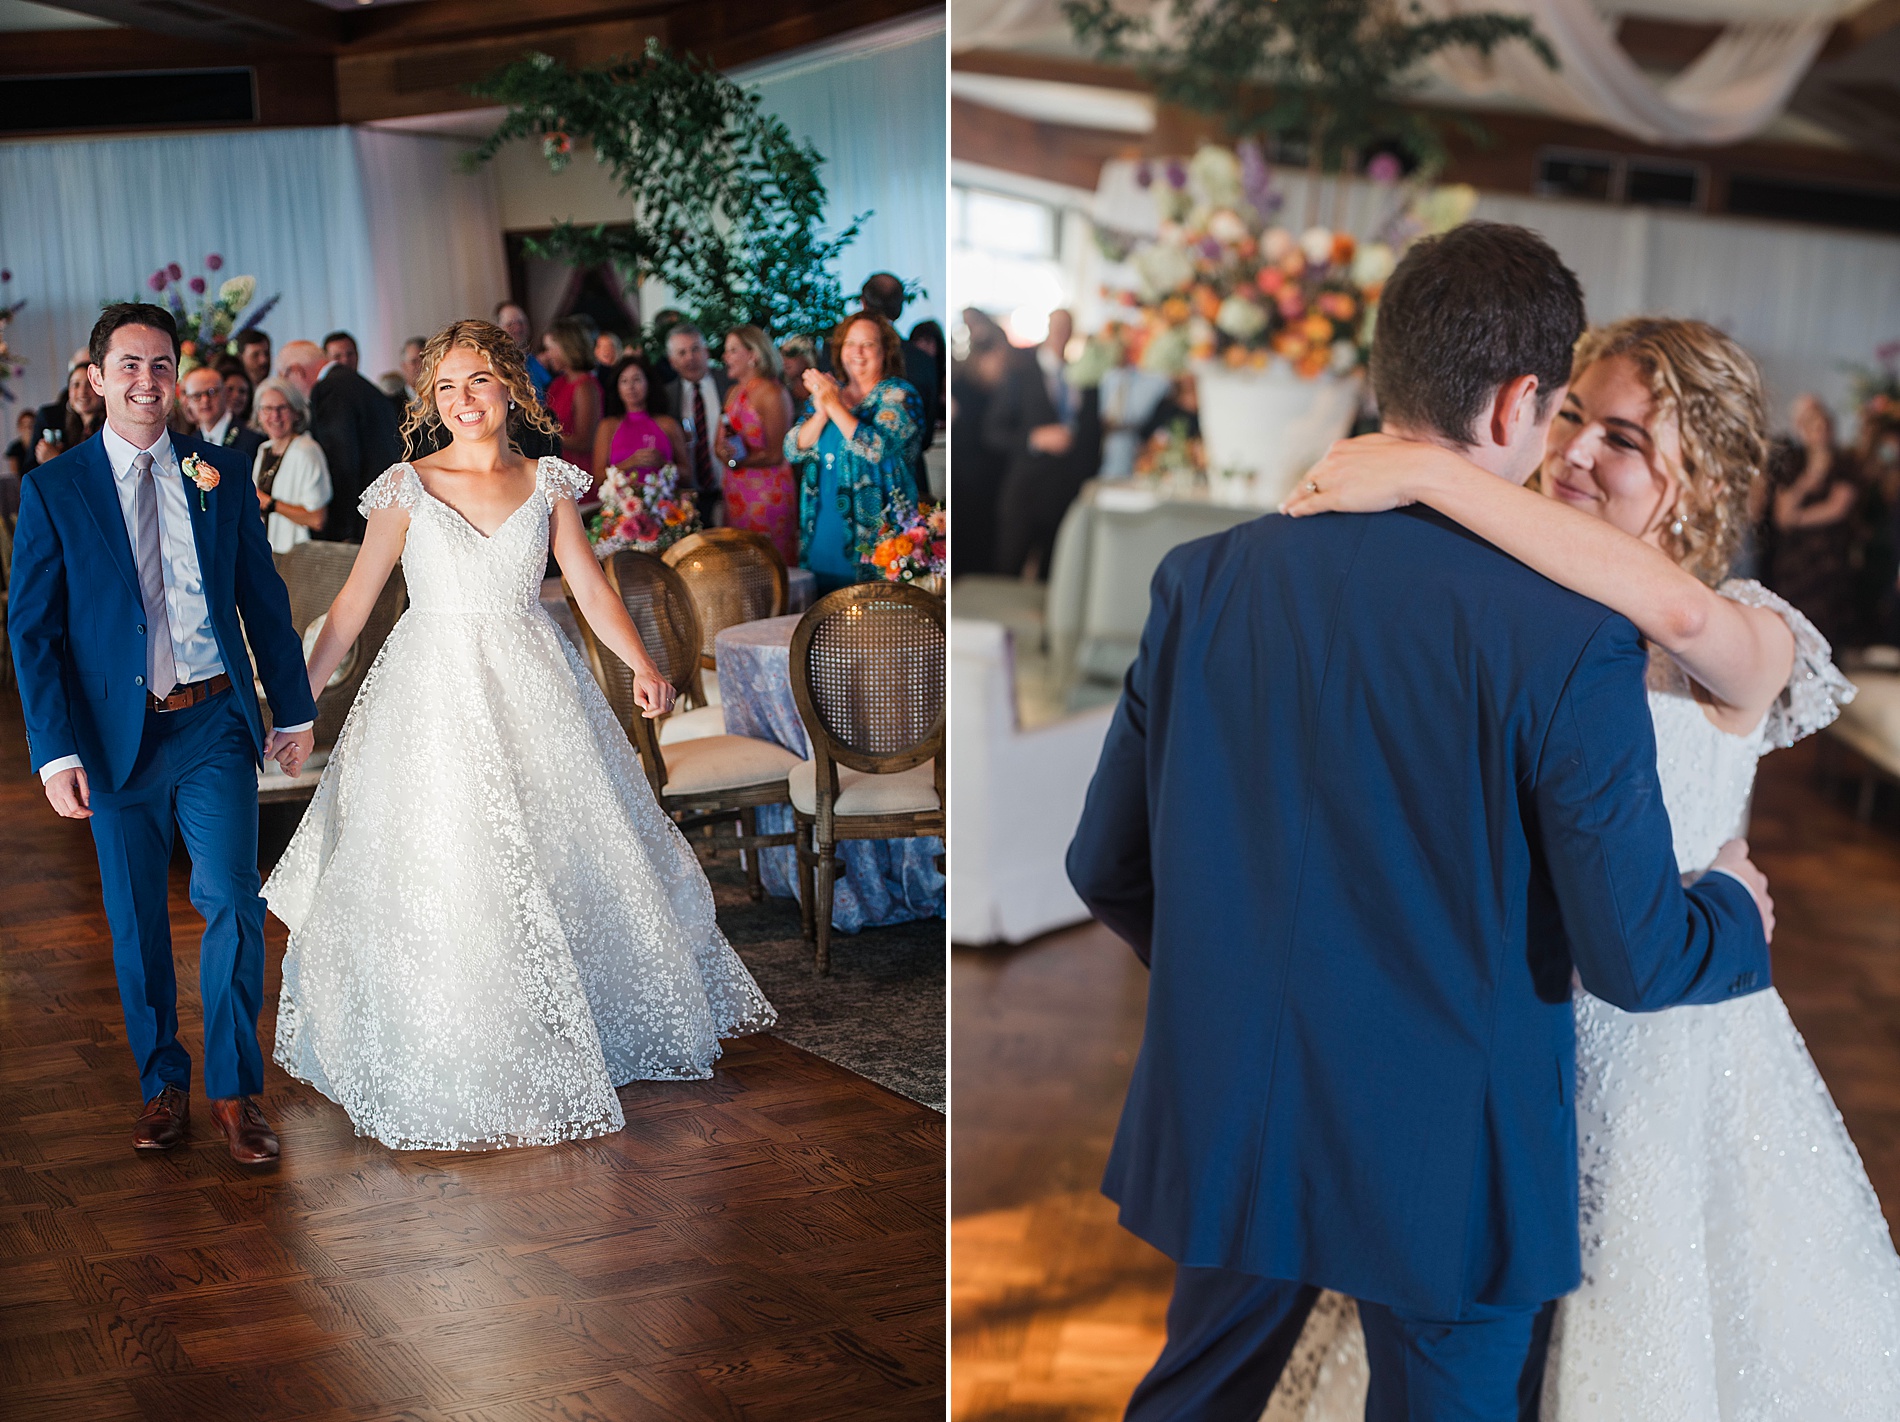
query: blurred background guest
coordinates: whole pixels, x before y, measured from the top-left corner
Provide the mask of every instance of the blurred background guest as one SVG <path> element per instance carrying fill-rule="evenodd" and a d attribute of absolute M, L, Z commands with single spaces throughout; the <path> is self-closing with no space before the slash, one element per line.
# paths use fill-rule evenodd
<path fill-rule="evenodd" d="M 531 338 L 531 325 L 525 309 L 513 301 L 504 301 L 495 307 L 494 322 L 503 329 L 523 352 L 529 376 L 538 396 L 545 400 L 547 388 L 553 376 L 535 353 Z"/>
<path fill-rule="evenodd" d="M 637 355 L 623 355 L 612 367 L 608 384 L 603 391 L 603 415 L 595 436 L 595 467 L 602 478 L 610 468 L 655 468 L 678 461 L 686 441 L 677 421 L 664 411 L 664 398 L 645 361 Z"/>
<path fill-rule="evenodd" d="M 65 390 L 58 399 L 39 408 L 35 415 L 37 428 L 34 455 L 36 464 L 48 461 L 98 432 L 104 421 L 103 399 L 93 391 L 87 372 L 89 358 L 69 365 Z"/>
<path fill-rule="evenodd" d="M 542 337 L 541 360 L 552 375 L 543 402 L 561 426 L 562 457 L 587 472 L 593 473 L 593 443 L 601 412 L 601 389 L 593 370 L 593 333 L 588 322 L 577 316 L 565 316 L 553 322 Z"/>
<path fill-rule="evenodd" d="M 234 339 L 235 353 L 251 383 L 253 389 L 271 375 L 273 350 L 270 335 L 254 327 L 239 332 Z"/>
<path fill-rule="evenodd" d="M 417 381 L 421 378 L 422 354 L 426 341 L 423 337 L 409 337 L 403 344 L 398 368 L 401 377 L 402 385 L 399 397 L 391 396 L 396 400 L 399 419 L 406 413 L 408 405 L 415 397 Z"/>
<path fill-rule="evenodd" d="M 709 526 L 716 522 L 720 499 L 719 462 L 713 447 L 728 382 L 725 372 L 712 367 L 702 331 L 683 319 L 671 325 L 665 338 L 666 359 L 675 377 L 667 392 L 668 410 L 682 427 L 687 444 L 680 464 L 681 488 L 693 490 L 703 521 Z"/>
<path fill-rule="evenodd" d="M 234 422 L 242 426 L 251 426 L 253 422 L 254 384 L 238 357 L 229 354 L 218 357 L 213 364 L 225 386 L 227 411 Z"/>
<path fill-rule="evenodd" d="M 950 440 L 954 455 L 950 471 L 950 501 L 956 511 L 957 526 L 948 551 L 954 576 L 996 572 L 996 531 L 998 503 L 1007 462 L 985 443 L 989 405 L 1006 376 L 1011 358 L 1011 346 L 1003 329 L 983 311 L 968 307 L 961 315 L 969 339 L 964 357 L 954 364 L 950 383 Z"/>
<path fill-rule="evenodd" d="M 948 344 L 942 326 L 935 319 L 928 319 L 914 324 L 906 341 L 907 350 L 913 348 L 923 353 L 932 362 L 936 382 L 934 396 L 926 395 L 927 409 L 932 410 L 939 425 L 946 419 L 949 370 Z"/>
<path fill-rule="evenodd" d="M 668 358 L 670 335 L 674 328 L 687 320 L 685 313 L 673 308 L 663 308 L 654 315 L 650 328 L 651 340 L 647 348 L 654 353 L 648 364 L 649 372 L 656 384 L 662 387 L 669 387 L 677 381 L 677 375 Z"/>
<path fill-rule="evenodd" d="M 228 406 L 228 396 L 223 378 L 210 366 L 200 365 L 193 368 L 180 383 L 182 402 L 198 437 L 214 445 L 235 448 L 247 456 L 253 456 L 265 439 L 260 431 L 248 428 L 232 419 Z"/>
<path fill-rule="evenodd" d="M 1062 359 L 1074 327 L 1068 311 L 1052 312 L 1046 339 L 1032 351 L 1011 347 L 1009 359 L 985 414 L 984 449 L 1002 465 L 997 517 L 995 572 L 1010 577 L 1045 578 L 1057 527 L 1084 480 L 1095 472 L 1076 445 L 1076 397 L 1062 373 Z"/>
<path fill-rule="evenodd" d="M 600 331 L 594 340 L 593 351 L 596 379 L 604 392 L 611 382 L 613 369 L 627 350 L 620 336 L 612 331 Z"/>
<path fill-rule="evenodd" d="M 365 523 L 357 507 L 362 491 L 404 455 L 393 406 L 379 388 L 342 364 L 325 360 L 323 350 L 307 340 L 288 343 L 279 357 L 283 376 L 307 401 L 309 431 L 324 453 L 332 485 L 332 496 L 319 537 L 332 541 L 360 543 Z"/>
<path fill-rule="evenodd" d="M 267 378 L 256 394 L 257 418 L 264 440 L 254 455 L 253 476 L 273 553 L 285 554 L 323 527 L 333 493 L 326 455 L 308 432 L 308 405 L 302 393 L 286 379 Z"/>
<path fill-rule="evenodd" d="M 917 393 L 922 403 L 923 417 L 914 478 L 919 489 L 927 486 L 921 454 L 934 443 L 936 429 L 943 419 L 937 359 L 919 343 L 900 342 L 903 357 L 901 366 L 891 372 L 903 377 Z M 880 272 L 867 279 L 860 291 L 861 308 L 884 317 L 895 328 L 907 300 L 903 282 L 892 273 Z"/>
<path fill-rule="evenodd" d="M 323 338 L 322 344 L 325 361 L 338 364 L 356 373 L 359 368 L 359 349 L 354 337 L 347 331 L 338 330 L 330 333 Z"/>
<path fill-rule="evenodd" d="M 813 337 L 806 334 L 797 334 L 785 339 L 778 346 L 783 374 L 783 382 L 794 410 L 803 405 L 806 394 L 803 378 L 804 372 L 817 366 L 817 346 Z"/>
<path fill-rule="evenodd" d="M 727 526 L 764 534 L 772 541 L 789 567 L 798 563 L 797 503 L 790 464 L 785 461 L 784 442 L 793 414 L 792 402 L 783 385 L 779 354 L 760 327 L 744 324 L 729 331 L 724 344 L 724 362 L 729 380 L 721 431 L 715 441 L 715 453 L 725 464 L 723 484 Z"/>
<path fill-rule="evenodd" d="M 1770 585 L 1811 620 L 1830 642 L 1839 648 L 1854 629 L 1850 561 L 1858 528 L 1852 517 L 1862 494 L 1852 456 L 1837 446 L 1832 415 L 1817 395 L 1801 394 L 1792 402 L 1791 419 L 1800 463 L 1789 482 L 1776 493 L 1772 505 L 1773 545 Z"/>
<path fill-rule="evenodd" d="M 902 343 L 889 319 L 869 309 L 847 317 L 831 335 L 832 367 L 843 374 L 842 381 L 812 369 L 805 375 L 808 397 L 801 422 L 785 437 L 784 453 L 800 475 L 800 562 L 813 571 L 821 594 L 862 580 L 858 545 L 875 537 L 895 499 L 916 504 L 918 486 L 915 472 L 922 435 L 923 405 L 916 391 L 898 374 L 903 368 Z"/>
<path fill-rule="evenodd" d="M 17 479 L 38 465 L 32 452 L 35 441 L 35 410 L 25 409 L 19 412 L 16 418 L 16 436 L 7 446 L 5 450 L 8 472 Z"/>

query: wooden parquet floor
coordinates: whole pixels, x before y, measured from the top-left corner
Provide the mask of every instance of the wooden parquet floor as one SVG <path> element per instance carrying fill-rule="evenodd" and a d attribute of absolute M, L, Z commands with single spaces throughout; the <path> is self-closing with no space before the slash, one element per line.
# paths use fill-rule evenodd
<path fill-rule="evenodd" d="M 722 1420 L 941 1418 L 944 1406 L 944 1118 L 771 1036 L 734 1041 L 708 1082 L 633 1085 L 621 1093 L 628 1128 L 614 1136 L 549 1148 L 458 1155 L 396 1154 L 355 1136 L 342 1111 L 269 1065 L 264 1107 L 283 1140 L 284 1161 L 272 1174 L 252 1175 L 231 1163 L 195 1084 L 191 1142 L 164 1155 L 137 1157 L 128 1144 L 139 1095 L 124 1037 L 88 830 L 54 817 L 27 770 L 16 702 L 0 708 L 0 1417 L 44 1420 L 205 1419 Z M 195 947 L 201 928 L 174 867 L 173 896 L 183 1039 L 198 1056 Z M 268 1056 L 284 930 L 273 918 L 263 1035 Z"/>
<path fill-rule="evenodd" d="M 961 1422 L 1112 1422 L 1160 1348 L 1173 1265 L 1116 1225 L 1114 1207 L 1096 1190 L 1143 1025 L 1146 974 L 1124 945 L 1092 924 L 1006 953 L 957 949 L 952 960 L 952 1417 Z M 1770 877 L 1779 923 L 1774 950 L 1776 981 L 1857 1143 L 1891 1222 L 1900 1218 L 1900 810 L 1889 793 L 1875 824 L 1862 826 L 1851 815 L 1852 791 L 1826 795 L 1813 782 L 1814 746 L 1808 743 L 1764 760 L 1751 829 L 1755 857 Z"/>

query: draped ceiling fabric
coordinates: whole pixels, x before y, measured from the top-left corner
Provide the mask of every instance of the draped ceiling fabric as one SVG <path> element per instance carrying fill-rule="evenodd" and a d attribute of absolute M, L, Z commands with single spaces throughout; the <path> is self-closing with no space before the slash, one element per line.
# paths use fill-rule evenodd
<path fill-rule="evenodd" d="M 506 291 L 505 263 L 491 177 L 463 177 L 453 165 L 459 146 L 438 139 L 335 127 L 149 138 L 0 143 L 0 264 L 14 273 L 6 296 L 28 303 L 8 328 L 8 343 L 31 364 L 12 384 L 20 401 L 49 401 L 61 385 L 66 358 L 85 338 L 104 301 L 150 295 L 144 278 L 172 260 L 193 275 L 212 251 L 226 260 L 220 276 L 255 275 L 260 301 L 282 294 L 263 324 L 278 344 L 344 327 L 358 336 L 367 375 L 394 367 L 403 337 L 431 332 L 455 317 L 487 312 Z"/>

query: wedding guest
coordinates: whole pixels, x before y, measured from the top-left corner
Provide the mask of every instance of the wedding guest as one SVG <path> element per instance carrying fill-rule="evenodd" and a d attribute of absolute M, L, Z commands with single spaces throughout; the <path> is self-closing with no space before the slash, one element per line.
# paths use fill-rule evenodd
<path fill-rule="evenodd" d="M 616 361 L 603 394 L 603 417 L 595 434 L 595 464 L 603 478 L 610 467 L 655 468 L 678 461 L 686 439 L 677 421 L 664 411 L 663 394 L 642 358 L 629 354 Z"/>
<path fill-rule="evenodd" d="M 357 504 L 363 491 L 402 457 L 403 451 L 394 411 L 387 397 L 371 382 L 335 361 L 325 362 L 322 351 L 310 341 L 290 342 L 279 356 L 283 378 L 305 396 L 309 411 L 309 430 L 325 454 L 334 493 L 319 537 L 333 541 L 361 543 L 365 523 Z"/>
<path fill-rule="evenodd" d="M 98 432 L 104 423 L 105 411 L 103 398 L 94 392 L 87 374 L 87 367 L 82 364 L 68 370 L 66 389 L 61 399 L 40 408 L 36 415 L 38 437 L 34 451 L 35 463 L 45 463 Z"/>
<path fill-rule="evenodd" d="M 935 400 L 939 418 L 943 418 L 946 402 L 949 367 L 948 344 L 941 325 L 935 319 L 926 319 L 913 326 L 907 341 L 907 348 L 913 347 L 924 353 L 934 365 L 937 383 Z"/>
<path fill-rule="evenodd" d="M 320 444 L 307 432 L 308 406 L 303 394 L 289 381 L 274 378 L 265 381 L 256 394 L 257 418 L 265 440 L 256 451 L 252 468 L 260 506 L 266 518 L 267 535 L 274 554 L 286 554 L 323 527 L 333 491 L 327 461 Z"/>
<path fill-rule="evenodd" d="M 538 398 L 544 399 L 553 375 L 532 350 L 530 321 L 525 309 L 513 301 L 504 301 L 496 306 L 493 319 L 496 325 L 503 329 L 523 354 L 527 371 Z"/>
<path fill-rule="evenodd" d="M 359 352 L 357 343 L 352 335 L 346 331 L 337 330 L 330 333 L 323 338 L 322 345 L 326 361 L 342 366 L 353 373 L 359 370 Z"/>
<path fill-rule="evenodd" d="M 1086 476 L 1077 470 L 1074 428 L 1057 401 L 1064 397 L 1064 383 L 1050 380 L 1044 361 L 1045 352 L 1065 346 L 1070 329 L 1066 311 L 1051 315 L 1049 339 L 1032 351 L 1008 345 L 1003 358 L 1003 372 L 985 411 L 984 445 L 991 458 L 1002 464 L 997 513 L 996 572 L 1011 577 L 1044 577 L 1061 517 Z"/>
<path fill-rule="evenodd" d="M 592 346 L 587 323 L 577 315 L 556 319 L 544 334 L 541 347 L 541 360 L 552 376 L 543 401 L 560 425 L 564 459 L 593 474 L 593 442 L 601 411 L 601 391 L 592 369 Z"/>
<path fill-rule="evenodd" d="M 832 366 L 844 374 L 842 382 L 813 369 L 805 377 L 809 397 L 801 421 L 786 436 L 783 453 L 800 475 L 800 562 L 813 570 L 821 594 L 861 580 L 858 544 L 875 536 L 894 500 L 917 502 L 916 466 L 924 407 L 916 391 L 896 373 L 903 369 L 902 343 L 890 321 L 873 311 L 848 316 L 831 335 Z"/>
<path fill-rule="evenodd" d="M 1809 618 L 1836 648 L 1853 629 L 1850 559 L 1856 529 L 1851 517 L 1862 493 L 1852 457 L 1837 446 L 1832 415 L 1817 395 L 1803 393 L 1792 402 L 1791 419 L 1803 462 L 1791 481 L 1777 492 L 1772 505 L 1774 536 L 1772 587 Z"/>
<path fill-rule="evenodd" d="M 724 343 L 724 363 L 731 383 L 726 396 L 721 433 L 715 438 L 715 453 L 725 464 L 723 483 L 727 527 L 764 533 L 773 543 L 789 567 L 798 561 L 797 503 L 792 473 L 782 450 L 794 411 L 782 381 L 778 353 L 760 327 L 744 324 L 729 332 Z"/>
<path fill-rule="evenodd" d="M 804 372 L 817 366 L 816 342 L 811 335 L 799 334 L 789 337 L 780 343 L 778 348 L 783 372 L 783 382 L 795 410 L 802 404 L 805 396 Z"/>
<path fill-rule="evenodd" d="M 625 344 L 619 335 L 610 331 L 601 331 L 596 337 L 594 344 L 595 375 L 604 393 L 611 382 L 613 369 L 626 352 Z"/>
<path fill-rule="evenodd" d="M 667 363 L 676 377 L 668 390 L 668 411 L 680 424 L 687 442 L 681 469 L 681 488 L 693 490 L 704 522 L 710 526 L 716 521 L 721 487 L 713 445 L 728 383 L 726 373 L 711 366 L 703 334 L 695 324 L 682 320 L 671 326 L 666 338 Z"/>
<path fill-rule="evenodd" d="M 228 407 L 228 396 L 223 378 L 211 366 L 199 365 L 181 379 L 182 401 L 198 436 L 211 444 L 233 448 L 248 456 L 253 456 L 264 441 L 264 435 L 233 420 Z"/>
<path fill-rule="evenodd" d="M 236 357 L 228 354 L 219 357 L 213 364 L 225 386 L 227 411 L 235 424 L 250 427 L 253 423 L 254 385 L 243 365 Z"/>
<path fill-rule="evenodd" d="M 665 358 L 672 329 L 688 320 L 683 312 L 672 308 L 664 308 L 655 314 L 650 328 L 652 339 L 650 348 L 657 353 L 656 362 L 649 365 L 649 369 L 656 383 L 662 387 L 671 387 L 677 380 L 677 374 Z"/>
<path fill-rule="evenodd" d="M 6 447 L 5 454 L 9 471 L 14 477 L 22 477 L 36 467 L 38 461 L 34 458 L 33 447 L 35 443 L 35 410 L 23 409 L 16 418 L 16 438 Z"/>
<path fill-rule="evenodd" d="M 969 340 L 964 358 L 953 365 L 950 386 L 950 444 L 957 453 L 950 466 L 950 501 L 957 511 L 957 530 L 949 551 L 953 576 L 996 572 L 996 526 L 1002 480 L 1008 464 L 985 446 L 988 410 L 1009 369 L 1012 350 L 1002 329 L 982 311 L 968 307 L 961 315 Z"/>
<path fill-rule="evenodd" d="M 942 415 L 938 364 L 933 356 L 914 340 L 901 343 L 902 363 L 899 369 L 923 402 L 925 420 L 919 452 L 918 484 L 923 485 L 921 450 L 930 447 Z M 895 327 L 907 300 L 902 280 L 889 272 L 879 272 L 867 279 L 860 290 L 860 304 L 864 310 L 880 314 Z"/>
<path fill-rule="evenodd" d="M 235 352 L 254 388 L 270 376 L 272 368 L 272 340 L 263 330 L 252 327 L 239 332 L 234 339 Z"/>
<path fill-rule="evenodd" d="M 422 369 L 422 353 L 427 341 L 420 337 L 410 337 L 403 343 L 399 368 L 401 388 L 398 410 L 399 418 L 406 412 L 407 406 L 415 397 Z"/>

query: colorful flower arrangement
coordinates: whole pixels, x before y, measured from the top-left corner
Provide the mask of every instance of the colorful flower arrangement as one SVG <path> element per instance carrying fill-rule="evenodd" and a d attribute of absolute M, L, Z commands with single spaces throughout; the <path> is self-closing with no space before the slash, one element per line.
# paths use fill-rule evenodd
<path fill-rule="evenodd" d="M 678 468 L 670 463 L 651 469 L 611 466 L 599 490 L 600 509 L 589 518 L 588 531 L 596 556 L 603 559 L 625 547 L 656 554 L 701 528 L 699 509 L 691 496 L 678 493 Z"/>
<path fill-rule="evenodd" d="M 1847 365 L 1857 404 L 1863 423 L 1900 423 L 1900 340 L 1882 344 L 1874 351 L 1876 364 L 1872 367 Z"/>
<path fill-rule="evenodd" d="M 154 271 L 145 281 L 149 291 L 172 311 L 180 337 L 181 373 L 208 359 L 216 346 L 236 354 L 229 342 L 240 332 L 256 326 L 278 302 L 279 296 L 272 296 L 239 324 L 238 318 L 255 299 L 258 285 L 254 276 L 244 275 L 226 279 L 212 292 L 210 276 L 196 275 L 186 279 L 180 264 L 173 262 Z M 225 265 L 222 255 L 213 252 L 204 258 L 205 271 L 214 275 Z"/>
<path fill-rule="evenodd" d="M 9 303 L 0 300 L 0 402 L 12 402 L 14 397 L 7 382 L 26 366 L 26 361 L 10 350 L 5 336 L 6 327 L 11 319 L 26 303 L 23 299 Z M 0 288 L 10 284 L 12 279 L 12 271 L 0 268 Z"/>
<path fill-rule="evenodd" d="M 859 564 L 874 572 L 866 581 L 918 582 L 943 576 L 946 566 L 947 510 L 941 505 L 912 506 L 901 500 L 893 502 L 875 536 L 859 543 Z"/>
<path fill-rule="evenodd" d="M 1131 334 L 1130 351 L 1142 368 L 1174 376 L 1200 363 L 1217 361 L 1231 368 L 1264 368 L 1277 357 L 1304 378 L 1349 374 L 1365 364 L 1378 297 L 1405 244 L 1426 230 L 1444 231 L 1469 215 L 1476 192 L 1446 187 L 1417 195 L 1381 226 L 1379 238 L 1362 243 L 1347 233 L 1315 225 L 1298 234 L 1272 222 L 1283 200 L 1273 191 L 1271 173 L 1255 145 L 1242 144 L 1239 151 L 1207 144 L 1187 164 L 1172 159 L 1159 170 L 1144 162 L 1136 179 L 1153 193 L 1161 218 L 1159 236 L 1143 244 L 1110 237 L 1110 257 L 1125 254 L 1133 269 L 1136 288 L 1119 293 Z M 1395 176 L 1389 163 L 1372 176 L 1387 183 Z"/>

